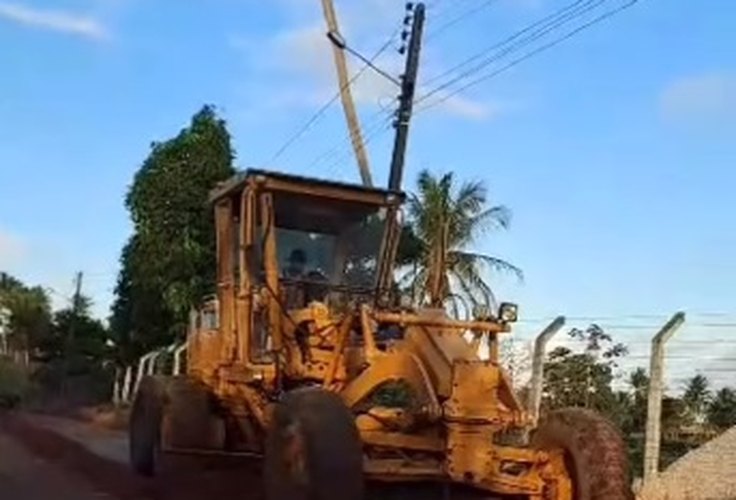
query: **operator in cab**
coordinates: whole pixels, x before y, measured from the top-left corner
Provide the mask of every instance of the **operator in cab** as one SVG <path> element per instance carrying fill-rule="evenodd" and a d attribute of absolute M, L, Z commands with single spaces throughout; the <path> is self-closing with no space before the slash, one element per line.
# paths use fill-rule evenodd
<path fill-rule="evenodd" d="M 291 251 L 285 267 L 283 271 L 283 278 L 288 282 L 286 292 L 286 304 L 289 309 L 305 307 L 310 302 L 315 300 L 324 301 L 328 291 L 326 285 L 327 279 L 325 275 L 318 270 L 307 271 L 307 256 L 305 251 L 301 248 L 296 248 Z"/>

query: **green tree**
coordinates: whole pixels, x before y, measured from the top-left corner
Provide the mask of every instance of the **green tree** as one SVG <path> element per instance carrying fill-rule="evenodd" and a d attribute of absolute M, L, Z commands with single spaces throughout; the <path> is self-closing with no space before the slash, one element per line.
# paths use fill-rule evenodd
<path fill-rule="evenodd" d="M 707 407 L 707 420 L 710 425 L 720 430 L 725 430 L 736 425 L 736 389 L 729 387 L 724 387 L 717 391 Z"/>
<path fill-rule="evenodd" d="M 18 354 L 22 354 L 28 359 L 34 354 L 38 346 L 49 333 L 51 325 L 51 310 L 49 297 L 42 287 L 28 287 L 18 280 L 4 273 L 0 280 L 0 305 L 9 312 L 7 328 L 9 348 Z"/>
<path fill-rule="evenodd" d="M 56 311 L 53 316 L 53 322 L 50 333 L 39 346 L 43 361 L 49 362 L 60 360 L 67 362 L 68 370 L 71 374 L 88 371 L 91 366 L 100 365 L 110 357 L 109 334 L 103 323 L 91 316 L 91 299 L 81 294 L 69 307 Z"/>
<path fill-rule="evenodd" d="M 153 144 L 149 155 L 135 176 L 125 201 L 134 225 L 134 233 L 123 249 L 111 323 L 117 340 L 123 345 L 127 356 L 169 341 L 184 328 L 189 309 L 199 301 L 204 294 L 214 291 L 215 271 L 215 243 L 213 213 L 207 202 L 210 190 L 234 173 L 233 164 L 234 154 L 225 122 L 218 117 L 213 107 L 205 106 L 193 116 L 190 124 L 175 137 L 167 141 Z"/>
<path fill-rule="evenodd" d="M 489 304 L 494 299 L 491 287 L 484 278 L 484 269 L 509 272 L 522 279 L 522 270 L 506 261 L 489 255 L 474 252 L 470 249 L 480 236 L 490 229 L 506 229 L 510 222 L 510 211 L 503 205 L 488 207 L 487 191 L 482 182 L 466 182 L 457 187 L 454 182 L 453 172 L 447 173 L 438 178 L 425 169 L 418 175 L 417 192 L 408 199 L 408 224 L 411 229 L 403 232 L 398 260 L 410 268 L 405 280 L 413 290 L 419 292 L 421 299 L 434 306 L 441 305 L 453 292 L 453 288 L 475 304 Z"/>
<path fill-rule="evenodd" d="M 686 407 L 688 413 L 689 419 L 692 423 L 701 422 L 704 420 L 707 407 L 711 397 L 708 378 L 701 374 L 697 374 L 687 381 L 684 393 L 682 399 Z"/>
<path fill-rule="evenodd" d="M 568 407 L 582 407 L 594 409 L 610 417 L 620 425 L 624 423 L 622 419 L 627 417 L 630 401 L 627 395 L 615 392 L 612 385 L 616 375 L 617 360 L 627 354 L 628 350 L 623 344 L 614 342 L 611 336 L 597 325 L 592 325 L 584 330 L 573 329 L 567 335 L 581 347 L 576 350 L 564 346 L 558 347 L 550 352 L 545 363 L 543 395 L 543 408 L 547 410 Z"/>
<path fill-rule="evenodd" d="M 631 388 L 632 402 L 630 417 L 630 432 L 643 433 L 645 429 L 648 403 L 649 377 L 645 369 L 641 367 L 637 367 L 629 376 L 629 384 Z"/>

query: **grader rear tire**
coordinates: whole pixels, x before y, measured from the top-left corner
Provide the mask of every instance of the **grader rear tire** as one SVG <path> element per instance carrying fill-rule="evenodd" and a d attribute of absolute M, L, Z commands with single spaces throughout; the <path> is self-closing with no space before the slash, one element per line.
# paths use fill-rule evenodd
<path fill-rule="evenodd" d="M 572 479 L 574 500 L 633 500 L 634 496 L 632 491 L 626 446 L 619 432 L 613 424 L 595 412 L 578 408 L 570 408 L 551 412 L 532 437 L 532 444 L 535 448 L 547 450 L 562 448 L 565 452 L 565 462 Z"/>
<path fill-rule="evenodd" d="M 352 414 L 337 395 L 320 389 L 309 388 L 292 391 L 276 406 L 266 442 L 264 473 L 266 496 L 268 500 L 362 500 L 364 493 L 362 443 Z"/>

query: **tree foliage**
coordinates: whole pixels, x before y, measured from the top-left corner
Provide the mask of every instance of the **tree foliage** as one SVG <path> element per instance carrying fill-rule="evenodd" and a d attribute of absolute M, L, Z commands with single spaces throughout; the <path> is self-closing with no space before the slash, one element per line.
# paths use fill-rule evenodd
<path fill-rule="evenodd" d="M 8 311 L 7 331 L 9 348 L 16 353 L 22 353 L 29 357 L 49 334 L 51 326 L 51 307 L 48 295 L 44 289 L 38 286 L 28 287 L 20 281 L 5 273 L 0 273 L 0 306 Z"/>
<path fill-rule="evenodd" d="M 608 415 L 621 415 L 620 408 L 628 404 L 628 400 L 614 391 L 612 384 L 616 375 L 617 360 L 628 353 L 627 349 L 623 344 L 617 343 L 599 326 L 594 324 L 584 330 L 572 329 L 567 336 L 577 344 L 576 348 L 560 346 L 550 352 L 546 363 L 543 393 L 543 405 L 546 410 L 567 407 L 582 407 L 594 409 Z"/>
<path fill-rule="evenodd" d="M 718 430 L 725 430 L 736 425 L 736 390 L 731 387 L 724 387 L 717 391 L 712 399 L 709 403 L 707 409 L 707 422 Z"/>
<path fill-rule="evenodd" d="M 133 234 L 123 249 L 111 323 L 118 342 L 124 347 L 125 356 L 169 341 L 184 327 L 189 309 L 207 293 L 214 292 L 215 266 L 215 240 L 212 209 L 206 204 L 210 190 L 234 173 L 232 164 L 234 156 L 225 122 L 217 116 L 213 107 L 205 106 L 191 118 L 191 123 L 172 139 L 152 145 L 150 154 L 136 174 L 125 200 L 134 228 Z"/>
<path fill-rule="evenodd" d="M 685 404 L 688 415 L 688 419 L 693 423 L 702 423 L 705 419 L 705 415 L 711 396 L 708 379 L 703 374 L 698 374 L 687 380 L 685 391 L 682 398 L 684 404 Z"/>
<path fill-rule="evenodd" d="M 511 272 L 521 279 L 522 275 L 520 269 L 504 260 L 488 255 L 474 252 L 472 248 L 478 237 L 492 229 L 506 229 L 510 222 L 510 211 L 504 206 L 488 206 L 487 191 L 482 182 L 466 182 L 457 186 L 452 172 L 436 177 L 424 169 L 418 176 L 416 193 L 410 196 L 408 203 L 408 229 L 404 231 L 400 242 L 399 263 L 407 265 L 410 269 L 404 281 L 425 300 L 432 305 L 441 305 L 453 292 L 459 292 L 474 304 L 490 305 L 494 294 L 484 275 L 484 271 L 489 270 Z"/>
<path fill-rule="evenodd" d="M 112 352 L 109 343 L 109 333 L 102 322 L 92 317 L 90 312 L 91 300 L 83 294 L 75 298 L 75 303 L 54 313 L 52 326 L 49 334 L 39 347 L 42 360 L 48 362 L 63 360 L 66 364 L 66 375 L 75 375 L 89 372 L 92 368 L 100 365 L 111 357 Z"/>

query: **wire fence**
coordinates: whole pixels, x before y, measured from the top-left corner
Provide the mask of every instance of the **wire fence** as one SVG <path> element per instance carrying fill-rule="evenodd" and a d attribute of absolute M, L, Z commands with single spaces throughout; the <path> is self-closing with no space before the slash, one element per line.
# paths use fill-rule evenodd
<path fill-rule="evenodd" d="M 705 312 L 688 314 L 685 323 L 674 334 L 665 347 L 664 368 L 665 393 L 675 395 L 682 393 L 688 381 L 697 375 L 705 376 L 714 389 L 727 386 L 736 387 L 736 313 Z M 598 325 L 616 343 L 622 343 L 626 348 L 626 353 L 616 359 L 616 388 L 627 389 L 629 375 L 639 367 L 649 371 L 653 336 L 663 327 L 670 316 L 659 314 L 631 314 L 627 315 L 573 316 L 566 317 L 566 325 L 547 345 L 547 354 L 557 347 L 566 347 L 574 351 L 581 351 L 585 348 L 582 342 L 567 335 L 574 329 L 584 330 L 592 325 Z M 509 370 L 515 373 L 517 383 L 522 385 L 528 382 L 531 370 L 531 357 L 535 336 L 556 317 L 521 319 L 506 342 L 506 354 L 504 362 Z"/>

